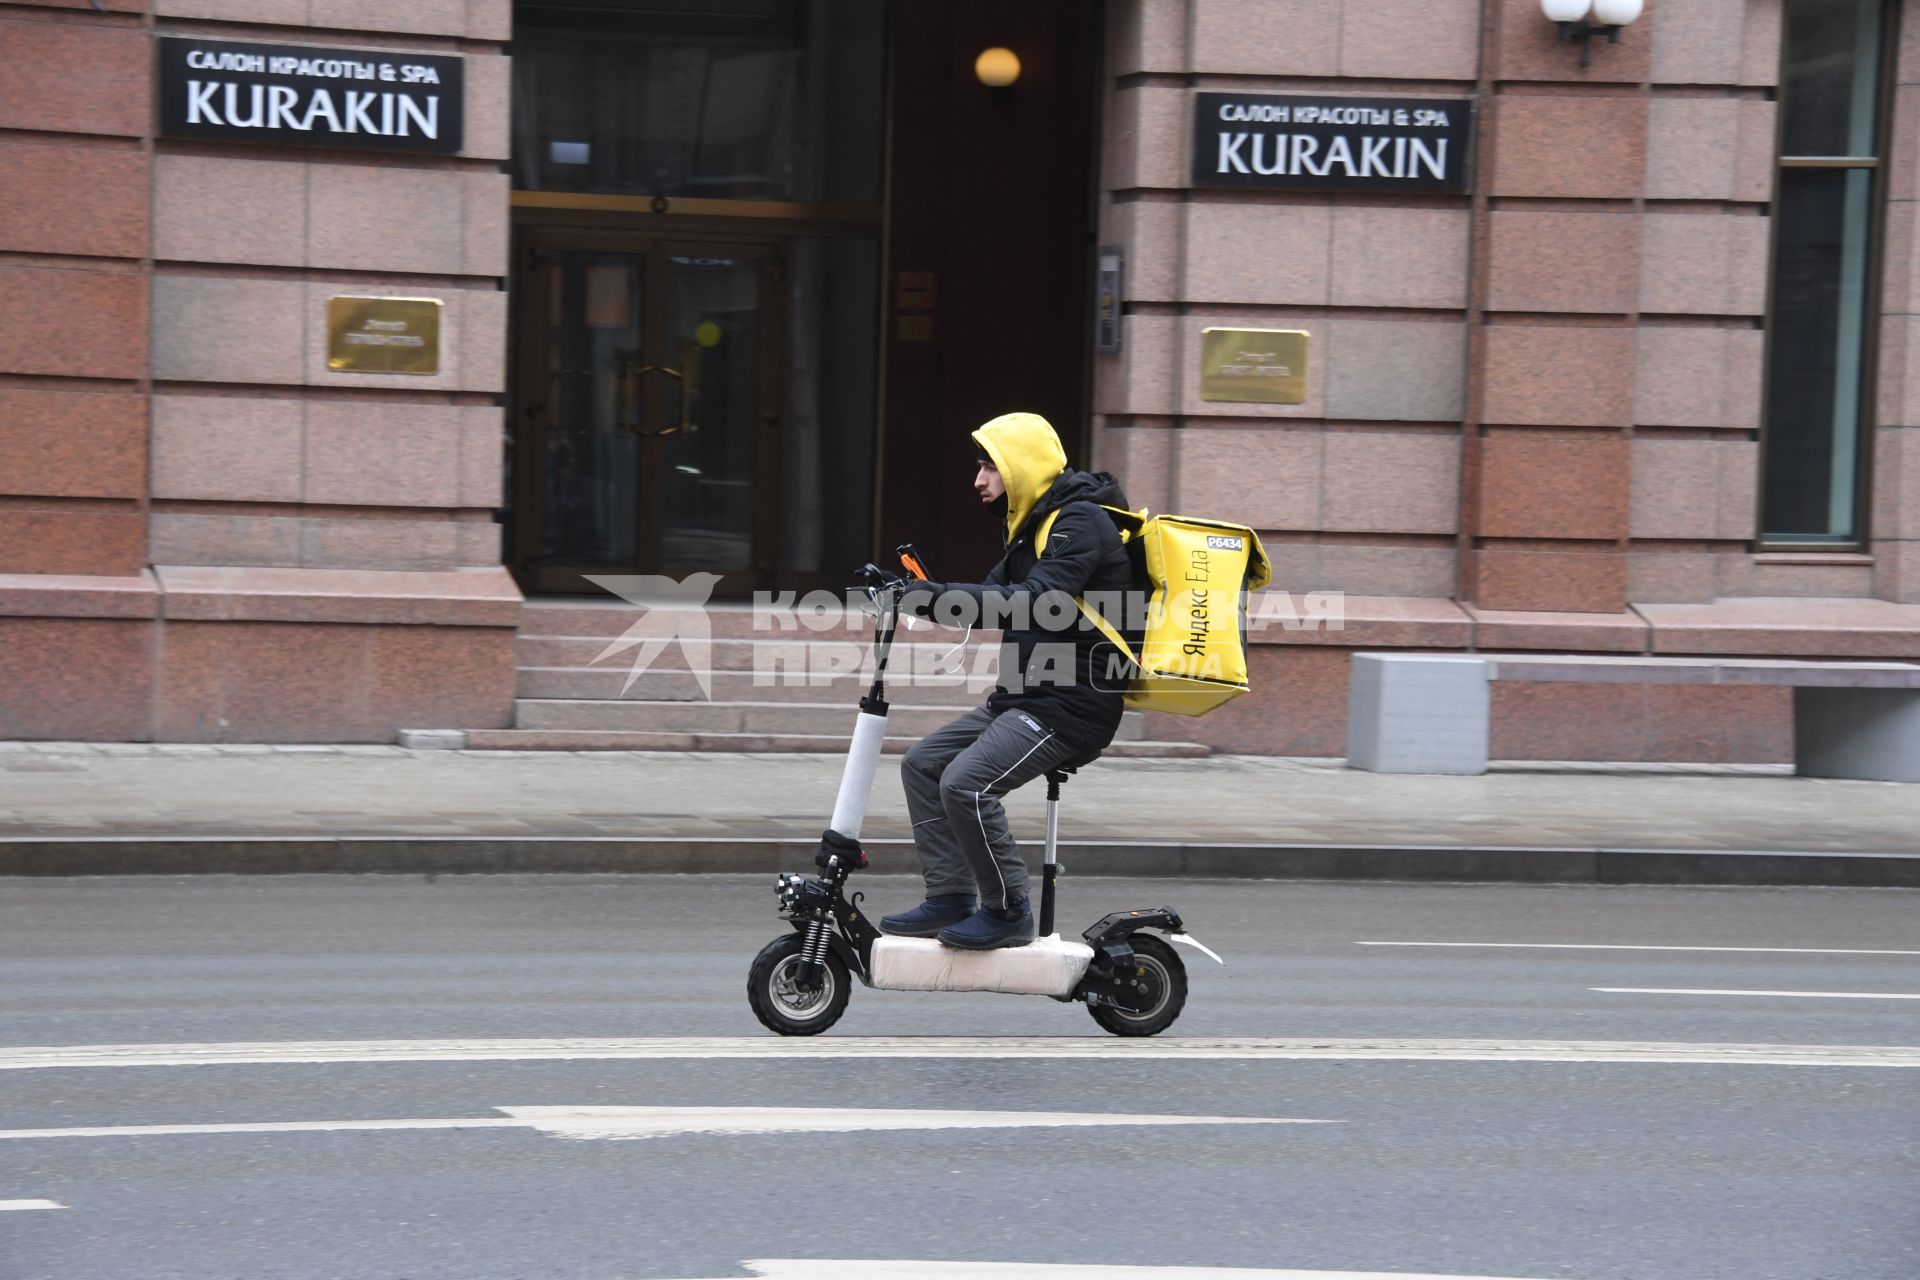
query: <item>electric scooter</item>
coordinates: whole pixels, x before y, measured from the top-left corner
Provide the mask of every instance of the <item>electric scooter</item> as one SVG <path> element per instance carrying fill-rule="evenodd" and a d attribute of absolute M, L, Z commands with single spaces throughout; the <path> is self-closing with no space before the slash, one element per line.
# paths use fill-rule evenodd
<path fill-rule="evenodd" d="M 1036 940 L 1025 946 L 979 951 L 950 948 L 932 939 L 882 935 L 860 909 L 864 894 L 843 892 L 850 874 L 870 864 L 858 841 L 889 715 L 884 681 L 902 596 L 914 584 L 869 564 L 864 569 L 865 593 L 878 611 L 873 682 L 860 707 L 832 818 L 815 857 L 817 878 L 784 871 L 777 879 L 778 910 L 792 928 L 766 945 L 753 960 L 748 981 L 749 1004 L 762 1024 L 781 1035 L 800 1036 L 823 1033 L 841 1017 L 849 1001 L 853 975 L 868 987 L 887 990 L 1007 992 L 1084 1003 L 1099 1026 L 1118 1036 L 1151 1036 L 1168 1028 L 1181 1013 L 1189 990 L 1185 966 L 1169 941 L 1195 948 L 1222 965 L 1225 960 L 1186 933 L 1179 912 L 1167 907 L 1112 912 L 1085 929 L 1077 940 L 1064 940 L 1054 930 L 1059 795 L 1066 776 L 1098 755 L 1096 751 L 1048 772 L 1043 881 Z M 902 547 L 902 561 L 917 580 L 927 577 L 910 547 Z"/>

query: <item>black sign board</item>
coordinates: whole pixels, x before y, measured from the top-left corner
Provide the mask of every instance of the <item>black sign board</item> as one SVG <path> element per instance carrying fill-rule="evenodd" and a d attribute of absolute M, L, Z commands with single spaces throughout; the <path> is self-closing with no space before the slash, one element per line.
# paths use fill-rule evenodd
<path fill-rule="evenodd" d="M 160 38 L 160 136 L 311 145 L 333 145 L 407 152 L 457 153 L 463 145 L 463 59 L 456 57 L 378 50 L 273 45 L 173 37 Z"/>
<path fill-rule="evenodd" d="M 1315 95 L 1261 95 L 1202 93 L 1196 94 L 1192 183 L 1197 187 L 1445 193 L 1464 193 L 1470 189 L 1474 104 L 1464 99 L 1392 99 Z"/>

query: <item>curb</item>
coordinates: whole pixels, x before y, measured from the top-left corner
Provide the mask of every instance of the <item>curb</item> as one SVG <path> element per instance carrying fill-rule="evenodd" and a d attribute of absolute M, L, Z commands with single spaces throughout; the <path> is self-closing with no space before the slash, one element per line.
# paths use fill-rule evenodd
<path fill-rule="evenodd" d="M 1078 875 L 1160 878 L 1641 885 L 1920 887 L 1920 852 L 1908 853 L 1427 845 L 1363 845 L 1062 841 L 1060 863 Z M 62 876 L 236 874 L 768 873 L 811 870 L 817 841 L 784 837 L 293 836 L 127 836 L 21 837 L 0 839 L 0 876 Z M 874 874 L 912 874 L 919 870 L 910 842 L 903 838 L 866 841 Z"/>

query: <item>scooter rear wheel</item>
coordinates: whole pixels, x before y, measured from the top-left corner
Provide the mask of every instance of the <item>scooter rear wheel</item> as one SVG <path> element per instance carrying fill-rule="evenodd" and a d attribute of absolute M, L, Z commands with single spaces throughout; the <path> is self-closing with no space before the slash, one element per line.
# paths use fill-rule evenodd
<path fill-rule="evenodd" d="M 803 944 L 798 934 L 789 933 L 775 939 L 760 951 L 752 963 L 747 987 L 750 1006 L 761 1023 L 776 1033 L 789 1036 L 816 1035 L 828 1029 L 841 1017 L 850 997 L 850 976 L 842 960 L 830 951 L 826 954 L 820 989 L 810 992 L 798 990 L 795 980 Z"/>
<path fill-rule="evenodd" d="M 1137 1012 L 1110 1005 L 1089 1006 L 1089 1011 L 1097 1023 L 1112 1034 L 1127 1037 L 1153 1036 L 1171 1026 L 1183 1009 L 1188 987 L 1184 964 L 1171 946 L 1157 937 L 1135 932 L 1127 937 L 1152 998 L 1150 1008 Z"/>

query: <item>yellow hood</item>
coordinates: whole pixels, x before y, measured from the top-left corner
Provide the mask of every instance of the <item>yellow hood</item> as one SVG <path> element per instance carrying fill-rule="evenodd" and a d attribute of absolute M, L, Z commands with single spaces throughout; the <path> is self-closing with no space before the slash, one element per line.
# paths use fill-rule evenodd
<path fill-rule="evenodd" d="M 1002 476 L 1007 495 L 1006 541 L 1010 543 L 1042 497 L 1066 469 L 1067 457 L 1054 429 L 1044 418 L 1032 413 L 1011 413 L 992 419 L 971 435 Z"/>

